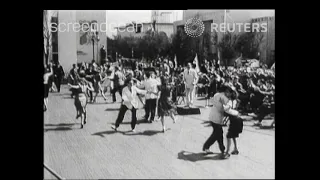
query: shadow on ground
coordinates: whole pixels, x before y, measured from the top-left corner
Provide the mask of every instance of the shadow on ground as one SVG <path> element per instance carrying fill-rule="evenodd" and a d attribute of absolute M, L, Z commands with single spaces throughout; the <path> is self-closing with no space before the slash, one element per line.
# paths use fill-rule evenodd
<path fill-rule="evenodd" d="M 63 99 L 75 99 L 70 97 L 71 96 L 65 96 L 67 97 L 63 97 Z"/>
<path fill-rule="evenodd" d="M 79 123 L 62 123 L 58 124 L 45 124 L 45 126 L 72 126 L 77 124 Z"/>
<path fill-rule="evenodd" d="M 108 130 L 110 131 L 106 131 L 98 132 L 91 135 L 96 136 L 105 137 L 105 135 L 109 135 L 117 133 L 120 133 L 127 136 L 142 135 L 146 136 L 150 136 L 155 135 L 159 133 L 163 133 L 162 131 L 148 130 L 141 132 L 135 131 L 137 132 L 127 131 L 122 131 L 116 130 L 118 131 L 112 130 Z M 170 129 L 169 127 L 166 131 L 170 130 Z"/>
<path fill-rule="evenodd" d="M 92 102 L 89 103 L 88 101 L 88 104 L 93 105 L 97 105 L 108 104 L 112 104 L 112 102 L 100 101 L 98 102 L 90 103 Z"/>
<path fill-rule="evenodd" d="M 139 120 L 138 119 L 136 124 L 138 125 L 139 124 L 150 124 L 150 123 L 143 119 Z M 120 124 L 129 125 L 127 124 L 131 125 L 131 121 L 125 121 L 127 122 L 123 122 Z M 115 123 L 110 123 L 111 125 L 115 125 Z"/>
<path fill-rule="evenodd" d="M 220 158 L 220 153 L 203 153 L 205 152 L 195 153 L 186 151 L 182 151 L 178 153 L 178 159 L 188 161 L 195 162 L 205 160 L 224 160 Z"/>
<path fill-rule="evenodd" d="M 140 135 L 147 136 L 151 136 L 155 135 L 159 133 L 163 133 L 162 130 L 156 130 L 158 131 L 152 130 L 146 130 L 142 132 L 132 132 L 130 131 L 126 133 L 123 134 L 126 135 L 131 136 Z M 166 131 L 171 130 L 169 127 L 167 130 L 166 128 Z"/>
<path fill-rule="evenodd" d="M 69 127 L 59 127 L 57 128 L 48 128 L 44 129 L 44 132 L 53 131 L 68 131 L 73 129 Z"/>
<path fill-rule="evenodd" d="M 118 133 L 122 133 L 122 134 L 126 133 L 122 131 L 117 130 L 119 131 L 112 130 L 108 130 L 110 131 L 106 131 L 98 132 L 90 135 L 96 136 L 105 137 L 104 135 L 108 135 Z"/>
<path fill-rule="evenodd" d="M 119 108 L 109 108 L 104 111 L 119 111 L 121 109 Z"/>

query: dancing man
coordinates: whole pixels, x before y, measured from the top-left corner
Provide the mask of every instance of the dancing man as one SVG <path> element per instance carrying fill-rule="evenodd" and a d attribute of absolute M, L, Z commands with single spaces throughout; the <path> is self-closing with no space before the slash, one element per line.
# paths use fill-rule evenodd
<path fill-rule="evenodd" d="M 154 121 L 156 108 L 157 104 L 157 97 L 156 93 L 158 92 L 158 85 L 160 85 L 160 84 L 156 79 L 151 76 L 151 74 L 154 74 L 154 72 L 146 72 L 146 80 L 140 87 L 142 90 L 143 88 L 146 90 L 154 93 L 150 93 L 146 94 L 145 109 L 145 121 L 150 123 L 151 123 Z M 150 119 L 148 122 L 149 117 L 150 113 L 151 115 Z"/>
<path fill-rule="evenodd" d="M 146 94 L 146 92 L 145 90 L 141 90 L 133 85 L 133 80 L 131 79 L 126 79 L 125 81 L 125 85 L 127 85 L 122 90 L 122 97 L 123 101 L 116 121 L 115 126 L 110 127 L 116 131 L 117 131 L 117 129 L 122 122 L 124 117 L 127 110 L 130 109 L 132 113 L 131 127 L 133 132 L 135 131 L 136 121 L 137 123 L 136 111 L 138 108 L 139 102 L 138 104 L 137 97 L 137 93 L 142 94 Z"/>

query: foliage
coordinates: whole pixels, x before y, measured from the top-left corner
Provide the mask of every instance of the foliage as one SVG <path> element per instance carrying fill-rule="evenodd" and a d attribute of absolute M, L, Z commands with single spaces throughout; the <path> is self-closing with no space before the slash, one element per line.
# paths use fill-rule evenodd
<path fill-rule="evenodd" d="M 235 46 L 238 40 L 238 35 L 230 32 L 226 32 L 223 36 L 221 40 L 218 44 L 218 48 L 221 54 L 219 55 L 222 57 L 220 57 L 224 64 L 225 65 L 229 65 L 230 61 L 235 57 L 236 57 L 237 53 Z"/>
<path fill-rule="evenodd" d="M 243 57 L 244 58 L 253 59 L 257 57 L 257 53 L 259 52 L 259 48 L 262 42 L 264 37 L 263 33 L 259 32 L 248 32 L 240 34 L 239 38 L 236 44 L 235 43 L 235 48 L 237 52 L 242 53 Z"/>
<path fill-rule="evenodd" d="M 141 37 L 127 37 L 121 38 L 123 37 L 115 36 L 114 39 L 107 38 L 108 49 L 113 52 L 111 53 L 117 52 L 123 56 L 123 57 L 130 58 L 132 57 L 132 49 L 133 51 L 133 58 L 140 58 L 144 57 L 148 59 L 154 59 L 158 56 L 165 56 L 169 55 L 171 51 L 170 52 L 171 47 L 170 40 L 164 32 L 154 32 L 148 31 Z"/>

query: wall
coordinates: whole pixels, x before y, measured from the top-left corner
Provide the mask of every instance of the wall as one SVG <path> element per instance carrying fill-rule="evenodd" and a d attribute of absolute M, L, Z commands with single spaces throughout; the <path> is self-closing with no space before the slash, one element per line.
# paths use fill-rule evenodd
<path fill-rule="evenodd" d="M 262 24 L 263 23 L 267 23 L 267 32 L 263 33 L 264 35 L 263 41 L 262 42 L 260 46 L 260 60 L 265 63 L 269 64 L 269 65 L 273 63 L 272 52 L 273 51 L 275 50 L 275 18 L 273 17 L 262 17 L 264 18 L 259 18 L 254 21 L 256 23 Z"/>
<path fill-rule="evenodd" d="M 73 31 L 67 31 L 63 32 L 59 31 L 58 34 L 58 57 L 61 64 L 65 71 L 66 72 L 67 72 L 72 68 L 72 64 L 78 63 L 77 62 L 77 56 L 76 51 L 77 53 L 76 44 L 76 33 Z M 59 10 L 58 15 L 58 19 L 59 23 L 66 23 L 64 24 L 71 23 L 75 23 L 76 21 L 76 11 L 74 10 L 69 11 L 65 10 Z"/>
<path fill-rule="evenodd" d="M 170 37 L 173 33 L 173 24 L 156 24 L 156 29 L 158 32 L 162 31 L 166 33 L 167 37 L 171 38 Z"/>
<path fill-rule="evenodd" d="M 76 32 L 76 39 L 77 55 L 78 63 L 85 62 L 91 62 L 93 58 L 93 47 L 91 39 L 89 33 L 80 32 Z M 84 10 L 77 10 L 76 13 L 76 20 L 79 24 L 81 21 L 86 22 L 91 22 L 95 20 L 100 27 L 102 31 L 106 31 L 106 25 L 101 25 L 102 23 L 106 23 L 106 11 L 104 10 L 92 10 L 88 11 Z M 100 40 L 97 44 L 95 41 L 94 48 L 94 58 L 97 63 L 100 63 L 100 54 L 99 54 L 101 46 L 104 45 L 106 48 L 106 32 L 99 32 L 99 36 Z"/>

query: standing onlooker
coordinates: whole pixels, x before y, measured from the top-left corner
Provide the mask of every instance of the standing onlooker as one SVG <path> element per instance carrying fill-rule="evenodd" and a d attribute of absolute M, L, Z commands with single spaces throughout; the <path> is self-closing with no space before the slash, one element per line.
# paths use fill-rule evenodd
<path fill-rule="evenodd" d="M 45 68 L 45 73 L 43 77 L 44 79 L 44 111 L 48 110 L 47 109 L 48 103 L 48 98 L 49 90 L 50 88 L 48 83 L 49 79 L 53 74 L 52 64 L 49 64 L 49 67 Z"/>
<path fill-rule="evenodd" d="M 59 62 L 58 60 L 56 68 L 54 70 L 55 79 L 55 83 L 57 88 L 57 91 L 60 92 L 61 83 L 63 79 L 63 78 L 65 75 L 64 71 L 60 63 Z"/>
<path fill-rule="evenodd" d="M 115 69 L 114 75 L 113 77 L 114 87 L 112 91 L 112 96 L 113 102 L 116 102 L 116 92 L 119 92 L 120 96 L 122 96 L 122 89 L 124 85 L 125 75 L 118 69 L 120 68 L 116 66 Z"/>
<path fill-rule="evenodd" d="M 187 103 L 186 107 L 188 107 L 193 106 L 194 94 L 195 86 L 197 83 L 198 79 L 197 75 L 196 70 L 192 68 L 192 64 L 190 63 L 189 62 L 187 68 L 184 72 L 184 76 L 183 76 L 186 89 L 186 95 Z"/>
<path fill-rule="evenodd" d="M 103 44 L 100 49 L 100 62 L 105 62 L 106 58 L 106 53 L 107 55 L 105 48 L 105 47 Z"/>

